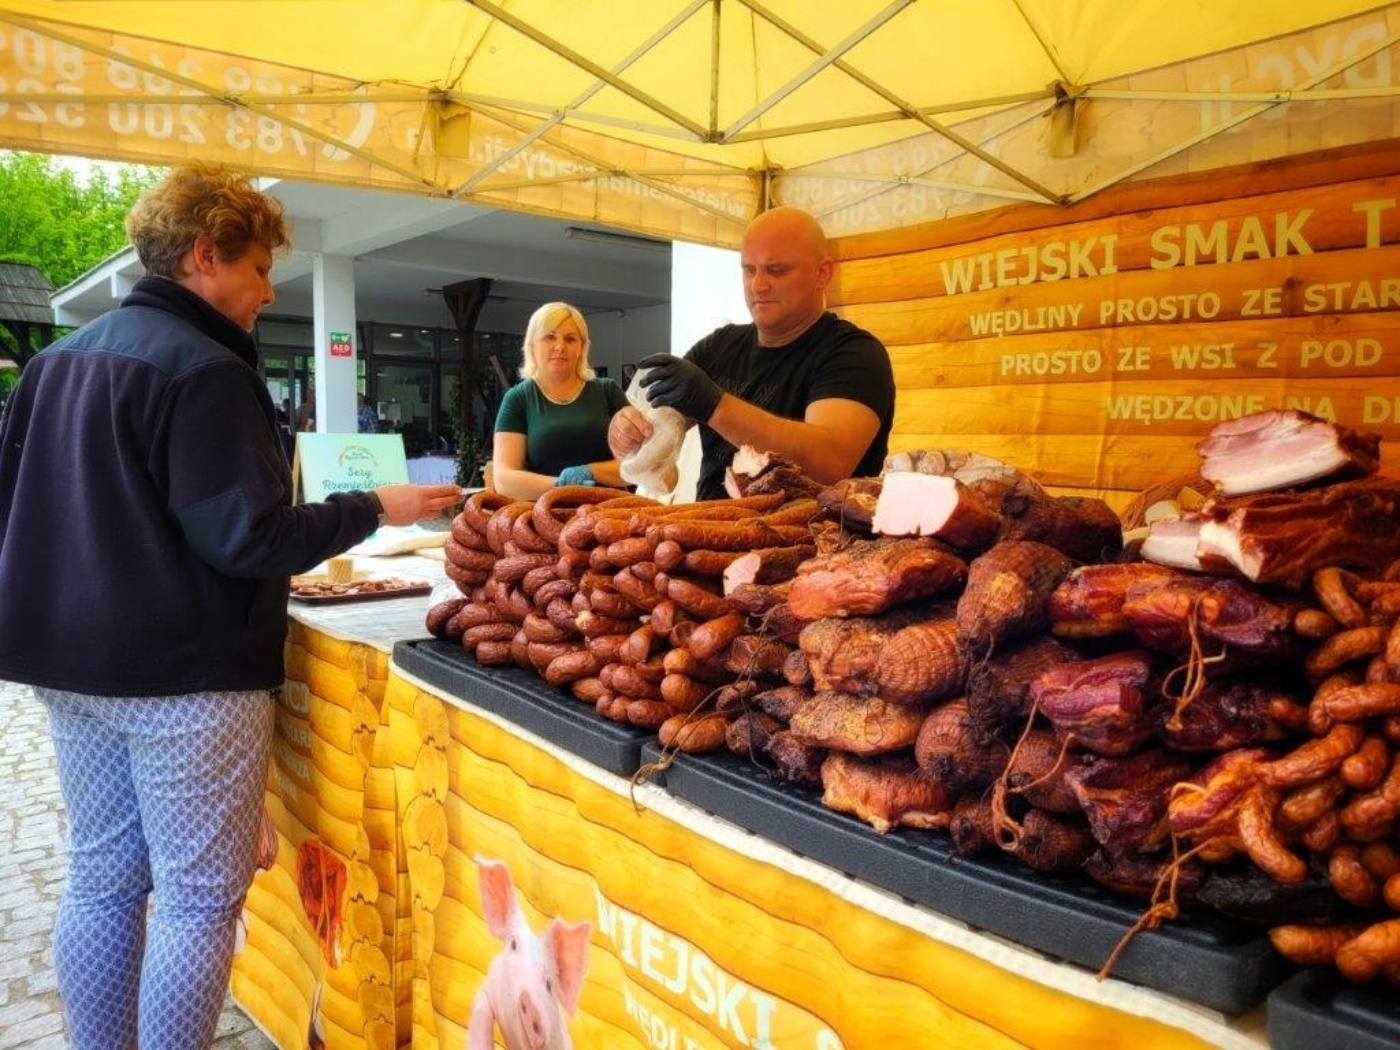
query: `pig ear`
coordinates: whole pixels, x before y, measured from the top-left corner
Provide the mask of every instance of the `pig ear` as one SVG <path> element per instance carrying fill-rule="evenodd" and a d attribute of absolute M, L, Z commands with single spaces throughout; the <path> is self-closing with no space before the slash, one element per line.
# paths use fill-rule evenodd
<path fill-rule="evenodd" d="M 492 935 L 504 942 L 508 941 L 517 909 L 515 893 L 509 869 L 505 863 L 477 856 L 476 860 L 478 864 L 483 916 Z"/>
<path fill-rule="evenodd" d="M 542 939 L 545 951 L 552 960 L 558 977 L 561 1003 L 569 1016 L 573 1016 L 576 1012 L 587 965 L 587 953 L 591 931 L 591 923 L 569 924 L 554 918 L 545 931 Z"/>

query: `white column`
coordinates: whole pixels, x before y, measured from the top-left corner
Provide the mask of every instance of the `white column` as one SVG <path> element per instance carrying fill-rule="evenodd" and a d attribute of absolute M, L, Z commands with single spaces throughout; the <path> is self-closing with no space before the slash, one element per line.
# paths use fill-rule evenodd
<path fill-rule="evenodd" d="M 746 323 L 751 320 L 744 299 L 739 255 L 737 251 L 679 242 L 672 245 L 671 308 L 671 353 L 683 357 L 695 342 L 720 325 L 730 323 Z M 679 477 L 673 500 L 676 504 L 695 500 L 700 461 L 699 430 L 696 426 L 687 435 L 679 456 Z"/>
<path fill-rule="evenodd" d="M 358 354 L 355 306 L 354 256 L 313 253 L 313 311 L 316 378 L 315 420 L 317 432 L 352 433 L 357 430 L 356 363 Z M 350 344 L 348 355 L 344 354 L 346 341 Z"/>
<path fill-rule="evenodd" d="M 748 323 L 751 319 L 744 301 L 739 253 L 735 251 L 677 241 L 672 247 L 671 308 L 671 352 L 682 357 L 696 341 L 720 325 L 728 323 Z"/>

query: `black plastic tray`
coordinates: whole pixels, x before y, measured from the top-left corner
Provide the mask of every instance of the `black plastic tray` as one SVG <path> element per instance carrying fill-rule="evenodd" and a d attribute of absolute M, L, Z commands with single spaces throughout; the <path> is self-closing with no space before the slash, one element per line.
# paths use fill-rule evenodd
<path fill-rule="evenodd" d="M 1333 969 L 1320 967 L 1303 971 L 1274 990 L 1268 997 L 1267 1024 L 1270 1046 L 1275 1050 L 1390 1050 L 1400 1045 L 1400 998 L 1393 987 L 1386 985 L 1357 985 L 1344 981 Z"/>
<path fill-rule="evenodd" d="M 1097 970 L 1141 914 L 1140 906 L 1083 878 L 1068 878 L 1036 873 L 1011 857 L 957 857 L 945 832 L 895 831 L 882 836 L 861 821 L 822 806 L 818 792 L 773 784 L 766 771 L 726 751 L 702 756 L 678 755 L 665 773 L 665 790 L 792 850 L 972 926 L 1064 960 Z M 1118 959 L 1111 976 L 1153 988 L 1222 1012 L 1238 1014 L 1255 1006 L 1296 969 L 1274 951 L 1263 928 L 1206 912 L 1192 913 L 1157 930 L 1138 934 Z M 642 761 L 656 761 L 662 753 L 654 741 L 642 750 Z"/>
<path fill-rule="evenodd" d="M 395 663 L 407 672 L 451 696 L 458 697 L 498 715 L 619 776 L 630 777 L 639 766 L 642 744 L 656 738 L 654 733 L 615 723 L 598 716 L 589 706 L 541 680 L 534 672 L 515 667 L 481 667 L 459 644 L 437 639 L 397 641 L 391 654 Z"/>

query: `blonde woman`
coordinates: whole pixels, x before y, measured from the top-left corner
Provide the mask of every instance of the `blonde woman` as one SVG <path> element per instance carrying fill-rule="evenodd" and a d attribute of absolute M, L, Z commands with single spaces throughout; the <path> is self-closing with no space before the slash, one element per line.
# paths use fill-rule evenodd
<path fill-rule="evenodd" d="M 613 379 L 596 378 L 588 360 L 589 341 L 587 325 L 580 311 L 567 303 L 553 302 L 540 307 L 531 317 L 525 335 L 521 381 L 506 392 L 496 419 L 492 463 L 495 489 L 515 499 L 533 500 L 556 485 L 582 484 L 621 487 L 625 486 L 608 446 L 607 431 L 612 416 L 627 404 L 625 393 Z"/>

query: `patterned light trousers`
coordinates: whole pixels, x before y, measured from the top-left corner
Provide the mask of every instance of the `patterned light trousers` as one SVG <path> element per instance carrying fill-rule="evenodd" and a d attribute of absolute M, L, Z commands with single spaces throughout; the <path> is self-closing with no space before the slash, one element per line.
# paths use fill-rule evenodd
<path fill-rule="evenodd" d="M 82 1050 L 203 1050 L 210 1045 L 227 990 L 237 921 L 252 874 L 254 845 L 262 806 L 274 713 L 273 697 L 267 691 L 203 693 L 168 697 L 101 697 L 41 688 L 35 692 L 47 706 L 68 822 L 69 872 L 54 931 L 55 965 L 72 1047 Z"/>

